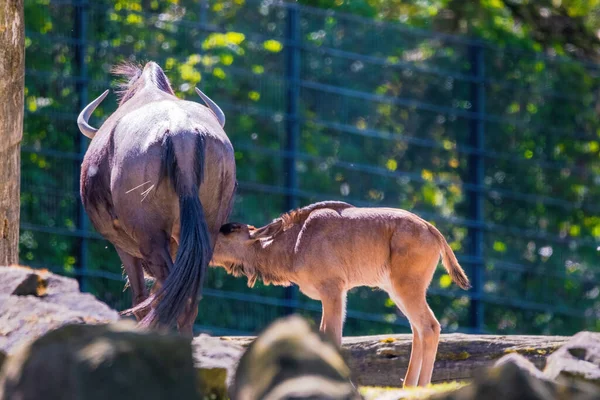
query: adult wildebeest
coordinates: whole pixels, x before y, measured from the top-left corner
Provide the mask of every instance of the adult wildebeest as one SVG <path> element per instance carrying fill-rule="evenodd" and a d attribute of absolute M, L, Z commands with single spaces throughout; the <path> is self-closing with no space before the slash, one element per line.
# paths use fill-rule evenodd
<path fill-rule="evenodd" d="M 88 124 L 89 117 L 108 91 L 86 106 L 79 116 L 78 125 L 83 134 L 93 139 L 83 160 L 81 172 L 81 197 L 86 211 L 95 228 L 114 245 L 122 261 L 132 290 L 134 306 L 131 310 L 143 326 L 169 326 L 176 322 L 181 333 L 190 335 L 197 312 L 197 299 L 220 226 L 225 222 L 231 209 L 236 184 L 234 151 L 223 127 L 226 119 L 219 107 L 200 91 L 195 89 L 209 107 L 176 98 L 167 78 L 157 63 L 149 62 L 143 68 L 130 64 L 123 64 L 115 68 L 115 73 L 125 76 L 129 81 L 121 86 L 119 107 L 97 131 Z M 150 296 L 145 292 L 144 271 L 155 278 L 155 285 Z"/>
<path fill-rule="evenodd" d="M 347 291 L 358 286 L 378 287 L 386 291 L 410 322 L 413 335 L 413 342 L 410 360 L 404 383 L 407 386 L 430 384 L 440 333 L 440 325 L 426 302 L 426 293 L 441 255 L 443 264 L 453 281 L 463 289 L 469 288 L 469 281 L 444 237 L 432 224 L 405 210 L 386 208 L 357 208 L 347 203 L 330 201 L 318 203 L 288 213 L 259 229 L 244 224 L 230 223 L 221 228 L 213 255 L 212 264 L 224 267 L 230 274 L 247 276 L 249 287 L 260 277 L 264 282 L 287 286 L 294 282 L 308 296 L 321 301 L 323 310 L 320 328 L 341 345 Z"/>

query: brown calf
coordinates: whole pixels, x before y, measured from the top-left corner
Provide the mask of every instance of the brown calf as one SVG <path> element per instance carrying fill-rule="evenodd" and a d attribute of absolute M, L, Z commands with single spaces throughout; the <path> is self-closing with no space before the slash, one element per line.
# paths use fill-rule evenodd
<path fill-rule="evenodd" d="M 211 264 L 224 267 L 230 274 L 247 276 L 250 287 L 261 277 L 265 284 L 288 285 L 295 283 L 305 295 L 322 302 L 323 311 L 320 329 L 332 337 L 339 346 L 341 342 L 347 291 L 358 286 L 378 287 L 386 291 L 409 320 L 413 334 L 413 346 L 404 386 L 426 385 L 430 382 L 440 334 L 440 325 L 426 302 L 426 293 L 441 255 L 443 264 L 455 283 L 463 289 L 469 288 L 469 281 L 444 237 L 434 226 L 408 211 L 388 208 L 357 208 L 342 202 L 321 202 L 288 213 L 259 229 L 239 223 L 225 224 L 220 231 Z"/>

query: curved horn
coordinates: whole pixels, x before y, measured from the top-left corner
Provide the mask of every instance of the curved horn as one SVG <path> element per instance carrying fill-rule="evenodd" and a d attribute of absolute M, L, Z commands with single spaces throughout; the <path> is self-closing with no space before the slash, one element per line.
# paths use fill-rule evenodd
<path fill-rule="evenodd" d="M 96 135 L 97 129 L 92 127 L 87 123 L 91 115 L 100 103 L 102 102 L 109 92 L 109 90 L 107 90 L 90 103 L 82 110 L 77 119 L 77 123 L 80 130 L 82 134 L 91 139 Z"/>
<path fill-rule="evenodd" d="M 200 90 L 196 87 L 195 89 L 197 93 L 211 110 L 212 110 L 222 128 L 225 124 L 225 116 L 223 112 L 218 105 L 214 102 L 206 95 Z"/>

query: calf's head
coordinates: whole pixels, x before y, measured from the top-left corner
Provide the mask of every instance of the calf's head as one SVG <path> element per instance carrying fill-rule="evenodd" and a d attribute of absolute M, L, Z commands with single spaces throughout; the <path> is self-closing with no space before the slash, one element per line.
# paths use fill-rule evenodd
<path fill-rule="evenodd" d="M 229 223 L 222 226 L 218 235 L 212 259 L 211 264 L 225 268 L 228 273 L 238 277 L 243 275 L 247 277 L 249 286 L 253 286 L 260 274 L 255 267 L 260 259 L 265 257 L 264 245 L 273 240 L 274 235 L 281 229 L 281 222 L 276 221 L 262 228 L 257 229 L 255 227 L 239 223 Z"/>
<path fill-rule="evenodd" d="M 252 244 L 256 241 L 250 237 L 250 226 L 238 223 L 229 223 L 222 226 L 218 235 L 211 263 L 214 265 L 222 266 L 230 273 L 239 276 L 240 272 L 239 268 L 242 268 L 242 264 L 250 258 L 252 250 Z"/>

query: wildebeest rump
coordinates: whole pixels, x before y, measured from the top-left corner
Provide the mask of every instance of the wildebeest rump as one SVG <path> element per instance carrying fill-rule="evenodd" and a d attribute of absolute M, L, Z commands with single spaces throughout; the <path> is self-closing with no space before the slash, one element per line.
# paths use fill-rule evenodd
<path fill-rule="evenodd" d="M 123 263 L 132 290 L 134 307 L 130 310 L 144 326 L 169 326 L 176 322 L 181 333 L 190 334 L 197 314 L 197 298 L 219 229 L 230 213 L 236 184 L 233 148 L 223 128 L 226 119 L 219 107 L 200 91 L 195 89 L 209 107 L 176 98 L 167 78 L 157 63 L 149 62 L 143 68 L 130 64 L 123 64 L 114 69 L 116 73 L 124 76 L 128 81 L 121 86 L 119 107 L 97 131 L 88 124 L 89 116 L 106 95 L 108 91 L 88 105 L 79 115 L 78 124 L 83 134 L 93 139 L 84 158 L 81 173 L 81 199 L 95 229 L 114 245 Z M 156 280 L 150 297 L 145 291 L 144 271 Z"/>

